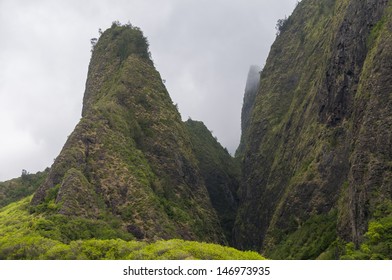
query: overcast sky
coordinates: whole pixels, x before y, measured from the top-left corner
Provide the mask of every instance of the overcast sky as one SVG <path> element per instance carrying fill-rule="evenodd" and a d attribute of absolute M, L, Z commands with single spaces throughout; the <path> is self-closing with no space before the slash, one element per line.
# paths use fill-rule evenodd
<path fill-rule="evenodd" d="M 275 36 L 275 27 L 277 20 L 291 14 L 297 0 L 112 0 L 0 0 L 0 181 L 20 176 L 22 168 L 31 173 L 42 170 L 51 165 L 80 118 L 85 83 L 90 55 L 90 39 L 98 36 L 98 29 L 106 30 L 115 19 L 123 23 L 129 22 L 141 28 L 148 39 L 155 66 L 163 78 L 174 103 L 178 104 L 183 120 L 190 118 L 203 121 L 218 139 L 220 143 L 233 153 L 238 145 L 240 136 L 240 116 L 243 96 L 248 69 L 253 64 L 263 66 Z"/>

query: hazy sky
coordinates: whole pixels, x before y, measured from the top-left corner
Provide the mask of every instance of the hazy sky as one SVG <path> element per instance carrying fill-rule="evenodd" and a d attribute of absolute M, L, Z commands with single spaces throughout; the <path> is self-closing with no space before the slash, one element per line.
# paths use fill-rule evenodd
<path fill-rule="evenodd" d="M 240 141 L 240 113 L 247 74 L 250 64 L 263 65 L 275 36 L 275 26 L 278 19 L 290 15 L 298 0 L 99 0 L 0 0 L 0 181 L 19 176 L 23 168 L 32 173 L 50 166 L 80 118 L 85 83 L 90 55 L 90 39 L 98 36 L 98 29 L 106 30 L 115 19 L 123 23 L 129 22 L 141 28 L 148 39 L 155 66 L 163 78 L 174 103 L 178 104 L 183 120 L 190 118 L 203 121 L 223 146 L 234 152 Z"/>

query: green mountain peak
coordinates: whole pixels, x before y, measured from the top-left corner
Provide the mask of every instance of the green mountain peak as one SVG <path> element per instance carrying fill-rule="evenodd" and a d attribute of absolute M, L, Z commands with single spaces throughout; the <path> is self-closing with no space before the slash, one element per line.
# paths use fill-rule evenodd
<path fill-rule="evenodd" d="M 217 214 L 213 207 L 196 159 L 189 134 L 159 75 L 149 57 L 147 40 L 139 29 L 129 25 L 121 26 L 115 24 L 104 32 L 94 48 L 89 69 L 84 99 L 82 118 L 69 138 L 51 168 L 46 181 L 36 192 L 32 200 L 33 210 L 49 215 L 58 214 L 76 218 L 83 218 L 107 222 L 117 220 L 117 230 L 138 239 L 149 240 L 176 238 L 226 243 Z"/>

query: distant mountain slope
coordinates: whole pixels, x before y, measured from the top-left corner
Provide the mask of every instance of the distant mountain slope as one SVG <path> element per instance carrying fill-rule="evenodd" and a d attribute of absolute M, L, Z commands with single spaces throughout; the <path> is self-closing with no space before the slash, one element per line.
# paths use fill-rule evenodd
<path fill-rule="evenodd" d="M 22 171 L 21 177 L 10 180 L 4 182 L 0 182 L 0 208 L 1 208 L 11 203 L 19 200 L 33 194 L 40 185 L 42 185 L 46 178 L 49 169 L 42 172 L 38 172 L 35 174 L 30 174 L 25 170 Z"/>
<path fill-rule="evenodd" d="M 228 242 L 232 244 L 232 233 L 238 205 L 238 198 L 237 193 L 239 185 L 240 171 L 239 162 L 230 156 L 227 150 L 222 147 L 216 139 L 202 122 L 196 121 L 189 119 L 185 123 L 190 135 L 192 145 L 200 170 L 201 175 L 205 182 L 211 201 L 212 205 L 216 211 Z"/>
<path fill-rule="evenodd" d="M 240 204 L 235 229 L 236 245 L 240 248 L 250 248 L 265 252 L 269 256 L 277 258 L 318 258 L 323 252 L 330 251 L 330 257 L 339 256 L 339 243 L 352 242 L 357 249 L 366 239 L 369 222 L 391 216 L 392 188 L 392 95 L 392 50 L 392 17 L 390 1 L 384 0 L 363 1 L 359 0 L 302 0 L 288 19 L 280 22 L 278 35 L 261 75 L 260 84 L 250 115 L 249 131 L 245 138 L 240 193 Z"/>
<path fill-rule="evenodd" d="M 236 157 L 242 157 L 244 152 L 245 146 L 245 139 L 247 139 L 248 132 L 251 119 L 251 115 L 257 94 L 260 80 L 260 76 L 261 70 L 258 66 L 252 65 L 249 70 L 246 83 L 242 109 L 241 116 L 241 138 L 239 146 L 236 152 Z"/>

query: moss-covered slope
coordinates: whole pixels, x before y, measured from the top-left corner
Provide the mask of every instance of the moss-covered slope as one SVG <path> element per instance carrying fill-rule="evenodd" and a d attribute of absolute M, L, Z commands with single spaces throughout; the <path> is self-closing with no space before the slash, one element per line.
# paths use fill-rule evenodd
<path fill-rule="evenodd" d="M 357 246 L 364 241 L 369 221 L 390 215 L 388 206 L 391 200 L 392 124 L 391 38 L 392 15 L 389 1 L 381 0 L 364 1 L 356 0 L 303 0 L 298 5 L 293 14 L 280 26 L 280 30 L 261 75 L 260 86 L 252 109 L 248 133 L 245 140 L 242 167 L 243 176 L 240 189 L 240 204 L 235 229 L 236 244 L 241 248 L 250 248 L 263 251 L 280 258 L 316 258 L 328 248 L 337 244 L 335 240 L 351 241 Z M 320 234 L 326 238 L 319 242 L 313 242 L 321 236 L 313 234 L 318 224 L 326 230 Z M 312 246 L 310 251 L 295 245 L 300 234 L 303 246 Z"/>
<path fill-rule="evenodd" d="M 32 211 L 51 216 L 63 216 L 80 219 L 86 219 L 92 223 L 116 223 L 115 229 L 136 238 L 147 240 L 178 238 L 226 243 L 217 215 L 210 201 L 209 195 L 199 170 L 188 132 L 181 118 L 149 56 L 147 40 L 139 29 L 128 25 L 113 24 L 111 28 L 105 31 L 94 48 L 90 64 L 83 104 L 82 118 L 65 144 L 60 154 L 56 159 L 45 182 L 37 191 L 32 200 Z"/>

